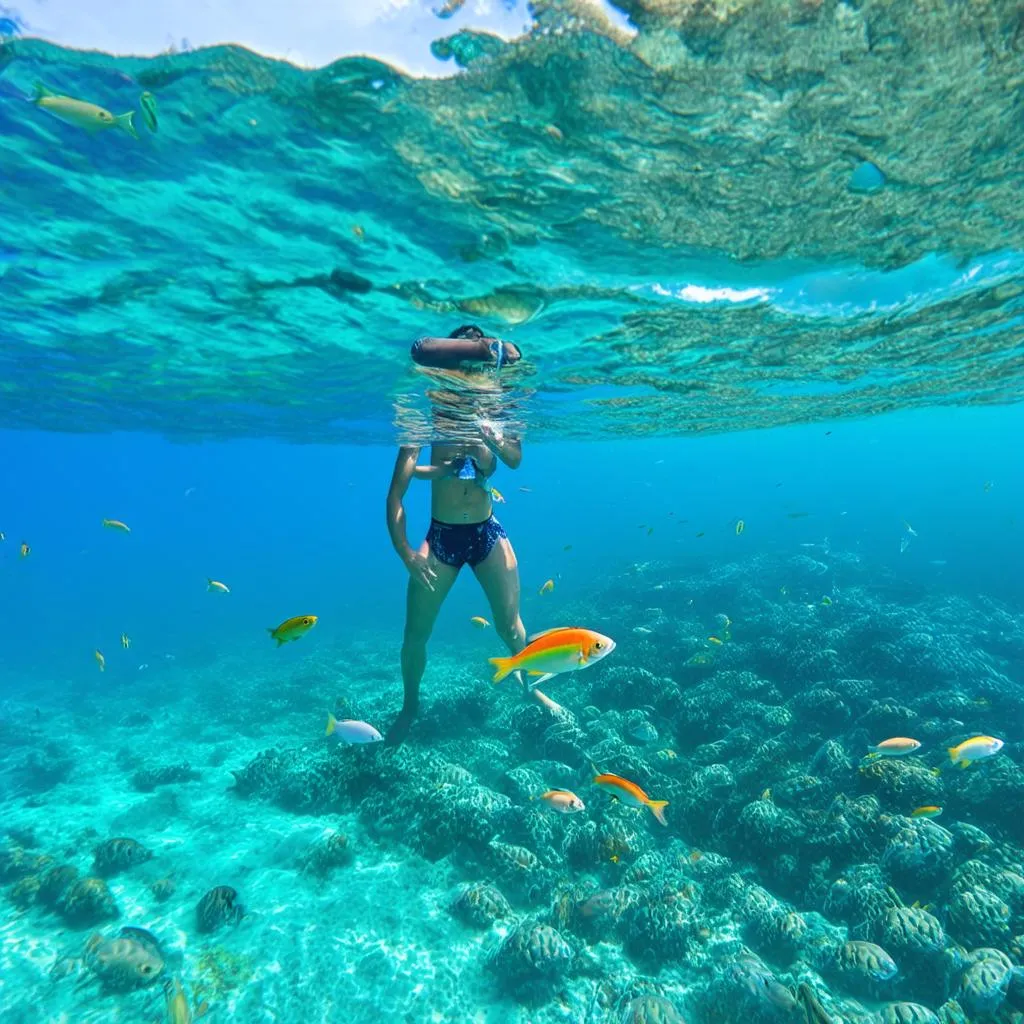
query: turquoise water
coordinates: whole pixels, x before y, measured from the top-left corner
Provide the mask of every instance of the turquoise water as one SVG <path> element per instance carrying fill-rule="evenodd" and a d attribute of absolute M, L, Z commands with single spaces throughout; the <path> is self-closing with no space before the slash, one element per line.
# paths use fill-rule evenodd
<path fill-rule="evenodd" d="M 421 81 L 365 57 L 310 72 L 229 47 L 144 59 L 62 50 L 0 23 L 0 341 L 0 608 L 0 1018 L 6 1024 L 184 1021 L 306 1021 L 892 1024 L 1018 1023 L 1024 1011 L 1024 558 L 1020 539 L 1022 418 L 1020 32 L 1010 8 L 738 5 L 664 14 L 639 0 L 621 5 L 639 31 L 633 38 L 566 4 L 537 4 L 534 32 L 513 44 L 465 32 L 434 43 L 454 75 Z M 607 659 L 542 684 L 554 707 L 529 699 L 512 680 L 492 687 L 489 658 L 506 654 L 478 583 L 464 569 L 431 636 L 419 716 L 404 745 L 348 745 L 323 736 L 328 712 L 387 731 L 403 702 L 400 660 L 408 574 L 390 546 L 383 514 L 397 443 L 435 438 L 431 412 L 454 382 L 412 371 L 411 341 L 470 322 L 521 346 L 526 357 L 479 400 L 523 439 L 523 465 L 498 470 L 499 516 L 517 554 L 526 631 L 582 625 L 615 639 Z M 30 103 L 35 84 L 134 117 L 139 139 L 113 128 L 91 134 Z M 665 825 L 594 784 L 595 771 L 620 775 L 667 804 Z M 1005 741 L 995 755 L 956 769 L 947 749 L 980 734 Z M 414 480 L 405 499 L 411 541 L 429 526 L 429 485 Z M 265 630 L 299 614 L 319 616 L 308 635 L 278 648 Z M 869 757 L 870 747 L 894 736 L 921 742 L 905 757 Z M 541 796 L 571 789 L 586 808 L 561 816 Z M 145 90 L 157 98 L 158 132 L 146 128 L 138 101 Z"/>

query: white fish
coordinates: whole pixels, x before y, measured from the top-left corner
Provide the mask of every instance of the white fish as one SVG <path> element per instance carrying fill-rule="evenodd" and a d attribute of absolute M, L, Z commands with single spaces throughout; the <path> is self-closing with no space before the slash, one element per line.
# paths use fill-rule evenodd
<path fill-rule="evenodd" d="M 363 744 L 383 741 L 383 737 L 377 729 L 365 722 L 353 720 L 337 720 L 333 714 L 329 714 L 325 732 L 326 736 L 334 735 L 346 742 L 352 744 Z"/>

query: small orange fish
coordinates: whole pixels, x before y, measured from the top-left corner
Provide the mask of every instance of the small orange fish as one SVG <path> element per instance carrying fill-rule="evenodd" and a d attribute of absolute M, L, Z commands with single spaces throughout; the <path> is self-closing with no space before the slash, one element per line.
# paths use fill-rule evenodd
<path fill-rule="evenodd" d="M 544 793 L 540 798 L 546 804 L 548 808 L 562 814 L 573 814 L 585 810 L 585 806 L 582 800 L 575 794 L 567 790 L 551 790 Z"/>
<path fill-rule="evenodd" d="M 487 628 L 491 625 L 486 619 L 481 616 L 474 616 L 469 620 L 472 624 L 481 629 Z"/>
<path fill-rule="evenodd" d="M 208 578 L 208 586 L 207 588 L 209 592 L 217 592 L 227 594 L 231 593 L 229 587 L 221 582 Z"/>
<path fill-rule="evenodd" d="M 915 739 L 907 737 L 891 737 L 870 748 L 872 754 L 884 757 L 900 757 L 912 753 L 921 747 L 921 742 Z"/>
<path fill-rule="evenodd" d="M 708 642 L 717 645 L 722 645 L 724 641 L 716 636 L 712 635 L 707 638 Z"/>
<path fill-rule="evenodd" d="M 22 542 L 20 546 L 20 557 L 23 558 L 27 557 L 31 552 L 31 548 L 27 542 Z"/>
<path fill-rule="evenodd" d="M 942 807 L 934 805 L 924 805 L 913 810 L 910 816 L 913 818 L 936 818 L 940 816 L 943 811 Z"/>
<path fill-rule="evenodd" d="M 100 673 L 105 671 L 105 657 L 97 648 L 94 652 L 94 657 L 98 665 Z"/>
<path fill-rule="evenodd" d="M 314 615 L 306 615 L 293 617 L 286 620 L 277 627 L 266 629 L 271 637 L 277 641 L 278 647 L 282 646 L 286 642 L 298 640 L 317 624 L 319 618 Z"/>
<path fill-rule="evenodd" d="M 541 587 L 539 590 L 539 594 L 543 595 L 544 594 L 553 591 L 555 585 L 553 579 L 548 579 Z"/>
<path fill-rule="evenodd" d="M 609 791 L 614 798 L 629 806 L 636 807 L 648 807 L 660 823 L 664 826 L 668 824 L 664 814 L 664 809 L 668 804 L 668 800 L 653 800 L 636 784 L 631 781 L 610 773 L 603 773 L 594 777 L 593 783 Z"/>
<path fill-rule="evenodd" d="M 105 518 L 102 521 L 102 525 L 106 528 L 119 531 L 130 534 L 131 530 L 123 521 Z"/>

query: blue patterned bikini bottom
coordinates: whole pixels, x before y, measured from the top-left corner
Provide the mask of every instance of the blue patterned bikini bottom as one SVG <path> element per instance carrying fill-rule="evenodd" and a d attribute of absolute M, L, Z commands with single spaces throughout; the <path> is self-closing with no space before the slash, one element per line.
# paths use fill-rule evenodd
<path fill-rule="evenodd" d="M 426 539 L 431 553 L 440 561 L 454 568 L 459 568 L 468 563 L 473 569 L 488 556 L 499 539 L 506 538 L 506 532 L 493 515 L 483 522 L 464 524 L 450 524 L 432 520 Z"/>

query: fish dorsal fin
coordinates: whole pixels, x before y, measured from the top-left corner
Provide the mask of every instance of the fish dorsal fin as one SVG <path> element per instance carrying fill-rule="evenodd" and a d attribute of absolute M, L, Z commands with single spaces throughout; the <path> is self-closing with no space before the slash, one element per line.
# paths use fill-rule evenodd
<path fill-rule="evenodd" d="M 558 632 L 570 630 L 577 627 L 566 627 L 555 627 L 532 634 L 526 638 L 527 644 L 529 644 L 545 636 Z"/>

